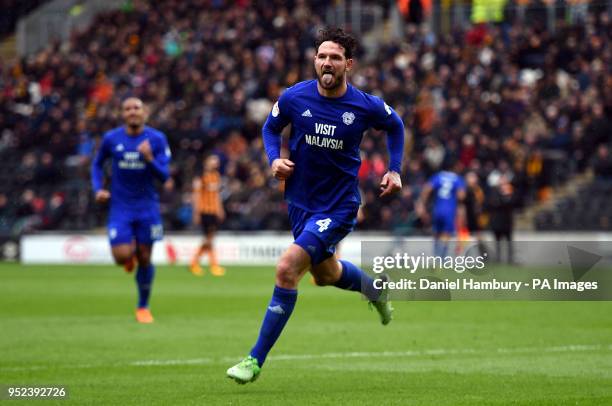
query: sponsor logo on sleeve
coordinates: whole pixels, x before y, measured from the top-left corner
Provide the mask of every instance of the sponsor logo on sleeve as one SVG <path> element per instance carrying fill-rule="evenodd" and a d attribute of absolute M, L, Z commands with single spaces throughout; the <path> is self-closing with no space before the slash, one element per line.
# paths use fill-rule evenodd
<path fill-rule="evenodd" d="M 274 104 L 274 105 L 272 109 L 272 116 L 277 118 L 280 112 L 278 101 Z"/>
<path fill-rule="evenodd" d="M 384 103 L 384 107 L 388 115 L 391 115 L 392 114 L 392 110 L 390 106 L 388 104 Z"/>

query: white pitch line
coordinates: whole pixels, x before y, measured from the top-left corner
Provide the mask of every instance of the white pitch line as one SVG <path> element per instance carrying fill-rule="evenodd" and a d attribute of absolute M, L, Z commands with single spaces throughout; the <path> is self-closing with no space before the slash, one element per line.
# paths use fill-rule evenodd
<path fill-rule="evenodd" d="M 210 364 L 215 361 L 211 358 L 195 358 L 197 359 L 175 360 L 151 360 L 137 361 L 129 363 L 128 365 L 133 366 L 156 366 L 179 365 L 187 365 Z"/>
<path fill-rule="evenodd" d="M 467 348 L 463 349 L 433 349 L 398 351 L 366 352 L 338 352 L 315 354 L 291 354 L 271 356 L 267 360 L 280 361 L 291 361 L 325 359 L 383 358 L 396 357 L 416 357 L 466 355 L 512 354 L 549 353 L 562 353 L 596 351 L 612 351 L 612 344 L 590 345 L 573 344 L 569 345 L 545 347 L 525 347 L 482 349 Z M 0 371 L 27 371 L 44 370 L 57 368 L 82 369 L 108 367 L 128 367 L 161 366 L 213 365 L 230 363 L 240 360 L 240 356 L 233 357 L 181 359 L 155 360 L 143 360 L 124 363 L 106 364 L 83 364 L 48 366 L 28 366 L 0 367 Z"/>
<path fill-rule="evenodd" d="M 498 348 L 489 350 L 465 349 L 431 349 L 407 351 L 362 352 L 341 352 L 337 353 L 281 355 L 267 357 L 268 359 L 277 361 L 296 360 L 330 359 L 347 358 L 365 358 L 388 357 L 413 357 L 438 355 L 442 356 L 449 355 L 470 355 L 468 354 L 483 355 L 493 353 L 501 353 L 506 354 L 510 353 L 567 352 L 606 350 L 612 350 L 612 345 L 568 345 L 564 346 L 550 347 Z M 227 357 L 223 360 L 231 361 L 237 359 Z"/>

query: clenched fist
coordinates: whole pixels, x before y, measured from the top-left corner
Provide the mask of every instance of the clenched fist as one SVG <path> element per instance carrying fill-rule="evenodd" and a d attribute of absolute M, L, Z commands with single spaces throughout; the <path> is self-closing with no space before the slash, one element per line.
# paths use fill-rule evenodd
<path fill-rule="evenodd" d="M 273 176 L 279 180 L 285 180 L 290 177 L 294 170 L 295 164 L 288 159 L 280 158 L 274 160 L 271 167 Z"/>

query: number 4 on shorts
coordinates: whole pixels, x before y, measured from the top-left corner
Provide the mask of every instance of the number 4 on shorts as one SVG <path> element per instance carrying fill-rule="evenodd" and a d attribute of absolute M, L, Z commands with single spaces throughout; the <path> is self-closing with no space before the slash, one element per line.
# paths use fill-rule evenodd
<path fill-rule="evenodd" d="M 330 218 L 325 218 L 327 219 L 322 219 L 315 222 L 315 224 L 319 226 L 318 232 L 322 232 L 326 230 L 327 230 L 332 221 Z"/>

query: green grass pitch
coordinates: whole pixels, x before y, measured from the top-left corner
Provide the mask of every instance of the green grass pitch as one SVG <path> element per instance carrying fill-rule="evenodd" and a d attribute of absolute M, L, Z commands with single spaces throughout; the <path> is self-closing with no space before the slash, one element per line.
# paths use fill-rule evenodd
<path fill-rule="evenodd" d="M 240 386 L 225 377 L 225 370 L 246 355 L 257 336 L 260 323 L 272 290 L 273 268 L 229 267 L 226 277 L 194 277 L 183 267 L 158 267 L 152 300 L 154 325 L 138 325 L 132 317 L 136 294 L 133 277 L 112 266 L 27 266 L 0 264 L 0 384 L 25 385 L 63 385 L 69 387 L 70 399 L 46 403 L 69 404 L 235 404 L 250 405 L 327 404 L 478 405 L 482 404 L 553 405 L 612 404 L 612 302 L 395 302 L 396 318 L 387 328 L 380 325 L 376 314 L 354 293 L 312 286 L 306 277 L 301 285 L 298 302 L 292 317 L 264 367 L 257 383 Z"/>

